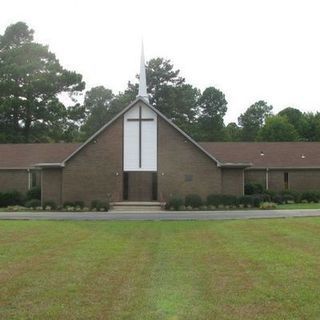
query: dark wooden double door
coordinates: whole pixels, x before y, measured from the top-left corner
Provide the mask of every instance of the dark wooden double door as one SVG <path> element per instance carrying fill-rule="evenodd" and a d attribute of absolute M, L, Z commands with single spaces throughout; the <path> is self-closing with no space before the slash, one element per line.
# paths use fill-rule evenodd
<path fill-rule="evenodd" d="M 123 191 L 123 196 L 124 200 L 133 201 L 157 201 L 157 172 L 134 172 L 124 172 Z"/>

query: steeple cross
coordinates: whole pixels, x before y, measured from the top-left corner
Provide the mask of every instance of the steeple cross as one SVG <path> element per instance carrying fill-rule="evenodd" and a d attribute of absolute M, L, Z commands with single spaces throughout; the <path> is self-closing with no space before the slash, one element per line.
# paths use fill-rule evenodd
<path fill-rule="evenodd" d="M 139 110 L 139 118 L 130 118 L 126 120 L 129 121 L 138 121 L 139 123 L 139 168 L 143 167 L 142 166 L 142 122 L 145 121 L 154 121 L 154 119 L 152 118 L 142 118 L 142 108 L 140 105 Z"/>

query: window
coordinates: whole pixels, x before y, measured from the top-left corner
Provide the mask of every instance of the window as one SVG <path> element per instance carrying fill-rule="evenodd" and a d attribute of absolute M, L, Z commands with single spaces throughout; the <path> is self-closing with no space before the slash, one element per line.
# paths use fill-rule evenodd
<path fill-rule="evenodd" d="M 289 186 L 289 179 L 288 172 L 284 172 L 284 189 L 287 190 L 288 190 Z"/>
<path fill-rule="evenodd" d="M 128 200 L 129 186 L 129 177 L 128 172 L 124 172 L 123 177 L 123 198 L 124 200 Z"/>
<path fill-rule="evenodd" d="M 31 174 L 31 187 L 33 187 L 37 186 L 37 176 L 35 171 L 32 171 Z"/>

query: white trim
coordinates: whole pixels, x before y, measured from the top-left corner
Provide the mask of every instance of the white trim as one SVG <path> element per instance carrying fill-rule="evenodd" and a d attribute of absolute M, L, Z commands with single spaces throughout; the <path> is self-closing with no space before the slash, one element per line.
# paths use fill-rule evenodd
<path fill-rule="evenodd" d="M 245 169 L 248 170 L 252 171 L 259 170 L 267 170 L 265 169 L 272 170 L 316 170 L 320 169 L 320 167 L 318 166 L 309 166 L 311 167 L 306 166 L 304 167 L 252 167 Z"/>
<path fill-rule="evenodd" d="M 266 168 L 266 172 L 265 183 L 265 187 L 267 191 L 269 188 L 269 170 L 270 169 Z"/>
<path fill-rule="evenodd" d="M 62 163 L 38 163 L 34 165 L 37 167 L 57 167 L 61 168 L 59 167 L 64 167 L 64 164 Z"/>

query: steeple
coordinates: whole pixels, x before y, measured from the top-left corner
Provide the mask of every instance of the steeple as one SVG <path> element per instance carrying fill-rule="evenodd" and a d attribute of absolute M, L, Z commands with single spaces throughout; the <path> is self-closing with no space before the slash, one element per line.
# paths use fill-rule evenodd
<path fill-rule="evenodd" d="M 149 102 L 149 98 L 147 93 L 146 76 L 145 63 L 144 52 L 144 48 L 143 43 L 142 41 L 141 53 L 140 68 L 139 87 L 138 97 L 143 99 Z"/>

